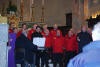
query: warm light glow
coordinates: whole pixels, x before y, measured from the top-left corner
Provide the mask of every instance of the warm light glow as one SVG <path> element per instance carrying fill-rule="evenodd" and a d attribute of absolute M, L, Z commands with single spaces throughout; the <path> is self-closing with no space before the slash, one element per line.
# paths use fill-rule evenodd
<path fill-rule="evenodd" d="M 99 1 L 97 0 L 93 0 L 93 3 L 97 3 Z"/>
<path fill-rule="evenodd" d="M 94 14 L 92 14 L 92 18 L 96 18 L 98 14 L 99 15 L 100 15 L 100 11 L 99 11 Z"/>
<path fill-rule="evenodd" d="M 97 14 L 93 14 L 92 17 L 92 18 L 96 18 L 97 16 Z"/>

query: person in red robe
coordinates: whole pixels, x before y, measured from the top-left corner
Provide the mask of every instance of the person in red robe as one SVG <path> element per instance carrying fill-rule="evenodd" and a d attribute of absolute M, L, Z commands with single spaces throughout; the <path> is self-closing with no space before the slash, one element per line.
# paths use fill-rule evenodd
<path fill-rule="evenodd" d="M 57 30 L 56 34 L 57 35 L 52 37 L 52 41 L 53 55 L 53 66 L 56 67 L 58 62 L 59 66 L 59 67 L 63 67 L 63 61 L 62 63 L 63 53 L 63 49 L 64 43 L 64 39 L 60 33 L 60 30 Z"/>
<path fill-rule="evenodd" d="M 49 32 L 48 28 L 44 33 L 43 37 L 45 37 L 46 38 L 45 45 L 46 48 L 50 48 L 51 46 L 51 37 L 49 33 Z"/>
<path fill-rule="evenodd" d="M 22 29 L 17 33 L 16 38 L 17 38 L 22 34 L 23 34 L 27 37 L 28 37 L 28 33 L 27 26 L 26 24 L 22 24 Z"/>
<path fill-rule="evenodd" d="M 45 63 L 46 67 L 50 67 L 48 66 L 48 62 L 50 55 L 51 43 L 51 37 L 49 33 L 49 30 L 47 29 L 46 28 L 44 32 L 42 32 L 44 38 L 46 38 L 45 43 L 45 47 L 46 49 L 43 53 L 41 60 L 42 60 L 42 64 L 41 67 L 45 67 L 44 66 Z"/>
<path fill-rule="evenodd" d="M 28 37 L 30 41 L 31 39 L 31 37 L 32 33 L 36 32 L 36 30 L 37 24 L 33 24 L 33 25 L 32 29 L 28 31 Z"/>
<path fill-rule="evenodd" d="M 60 35 L 62 36 L 62 32 L 58 29 L 58 27 L 56 23 L 55 25 L 54 23 L 53 28 L 50 32 L 50 35 L 53 37 L 57 36 L 56 35 L 57 30 L 59 30 L 60 31 Z"/>
<path fill-rule="evenodd" d="M 47 24 L 45 24 L 43 25 L 43 29 L 41 33 L 44 37 L 46 31 L 48 30 L 49 32 Z M 50 33 L 49 34 L 50 36 Z"/>
<path fill-rule="evenodd" d="M 65 64 L 65 67 L 66 67 L 70 59 L 74 57 L 77 52 L 78 54 L 78 44 L 76 39 L 76 35 L 73 33 L 73 29 L 70 29 L 68 33 L 68 34 L 65 35 L 65 42 L 64 46 L 65 50 L 65 62 L 64 60 Z"/>
<path fill-rule="evenodd" d="M 44 38 L 46 38 L 45 44 L 45 48 L 51 48 L 51 37 L 48 29 L 44 30 L 41 32 Z"/>

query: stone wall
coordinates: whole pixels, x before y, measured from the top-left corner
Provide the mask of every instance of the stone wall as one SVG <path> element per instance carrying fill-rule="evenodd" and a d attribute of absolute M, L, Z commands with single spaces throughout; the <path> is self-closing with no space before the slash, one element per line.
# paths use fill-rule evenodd
<path fill-rule="evenodd" d="M 51 26 L 55 23 L 59 25 L 60 26 L 65 26 L 66 24 L 66 13 L 71 13 L 72 11 L 72 0 L 45 0 L 45 23 L 46 23 L 50 26 Z M 30 21 L 31 19 L 31 14 L 32 16 L 31 11 L 31 7 L 30 9 L 32 2 L 32 0 L 24 0 L 25 3 L 23 4 L 25 5 L 24 10 L 24 21 Z M 41 12 L 42 8 L 41 3 L 42 0 L 35 0 L 35 19 L 36 21 L 34 22 L 40 22 L 41 20 L 40 21 L 41 17 Z M 0 12 L 2 9 L 4 5 L 6 9 L 7 8 L 9 3 L 9 0 L 0 0 Z M 12 3 L 16 5 L 17 5 L 18 9 L 17 14 L 18 17 L 20 17 L 20 0 L 12 0 Z"/>
<path fill-rule="evenodd" d="M 66 25 L 66 13 L 71 13 L 72 12 L 72 0 L 45 0 L 45 23 L 47 23 L 49 26 L 52 26 L 55 23 L 58 24 L 59 26 L 65 26 Z M 41 5 L 41 2 L 42 0 L 35 0 L 35 22 L 41 22 L 40 18 L 41 19 L 42 5 Z M 28 3 L 27 0 L 23 0 L 27 2 L 26 4 L 27 4 L 27 7 L 25 9 L 24 21 L 30 21 L 32 19 L 28 17 L 31 17 L 31 9 L 27 9 L 30 8 L 32 3 L 30 3 L 30 5 L 28 5 L 27 3 Z M 18 5 L 18 9 L 20 9 L 20 6 Z M 31 0 L 28 0 L 29 1 L 31 2 Z M 30 15 L 29 14 L 30 13 Z M 19 0 L 18 0 L 19 1 Z M 19 4 L 19 3 L 18 3 Z M 20 11 L 20 10 L 19 11 Z M 26 15 L 27 14 L 27 15 Z"/>

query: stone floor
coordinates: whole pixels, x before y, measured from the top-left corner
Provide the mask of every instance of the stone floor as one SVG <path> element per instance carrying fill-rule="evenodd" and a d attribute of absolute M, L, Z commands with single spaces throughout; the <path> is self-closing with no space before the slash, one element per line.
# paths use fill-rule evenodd
<path fill-rule="evenodd" d="M 49 64 L 49 67 L 53 67 L 53 64 Z M 17 64 L 17 67 L 21 67 L 21 65 L 19 64 Z"/>

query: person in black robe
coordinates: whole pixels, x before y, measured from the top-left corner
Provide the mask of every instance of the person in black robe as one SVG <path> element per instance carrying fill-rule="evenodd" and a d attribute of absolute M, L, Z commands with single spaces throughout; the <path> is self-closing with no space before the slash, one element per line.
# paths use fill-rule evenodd
<path fill-rule="evenodd" d="M 82 48 L 86 45 L 92 41 L 92 37 L 87 31 L 87 27 L 85 26 L 83 26 L 81 32 L 77 34 L 77 39 L 79 48 L 78 49 L 78 53 L 81 53 L 82 52 Z"/>
<path fill-rule="evenodd" d="M 36 32 L 33 33 L 31 37 L 31 41 L 33 42 L 33 39 L 36 37 L 43 37 L 43 36 L 40 31 L 41 31 L 41 29 L 38 25 L 36 28 Z M 36 67 L 40 67 L 40 58 L 42 55 L 41 50 L 38 50 L 36 54 Z M 41 63 L 42 63 L 42 62 L 41 61 Z"/>

